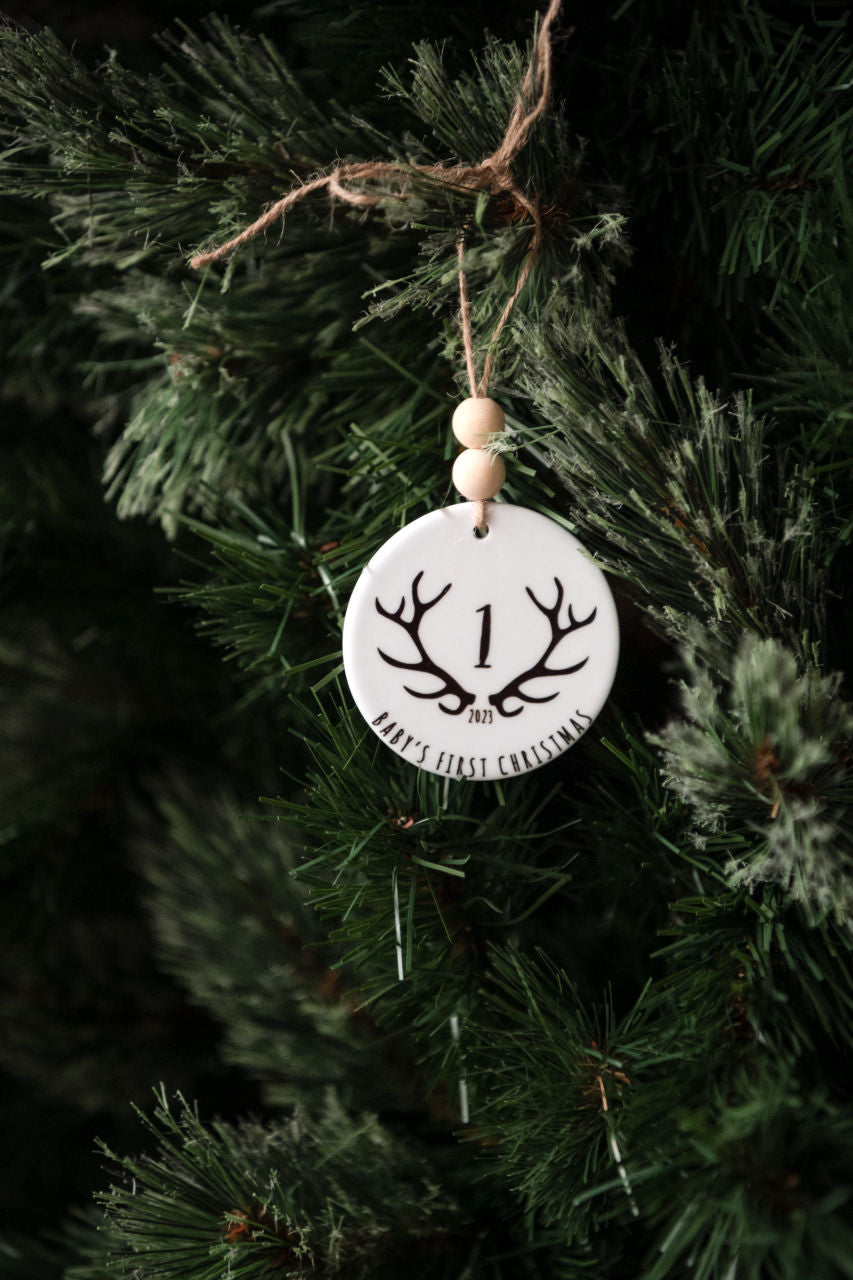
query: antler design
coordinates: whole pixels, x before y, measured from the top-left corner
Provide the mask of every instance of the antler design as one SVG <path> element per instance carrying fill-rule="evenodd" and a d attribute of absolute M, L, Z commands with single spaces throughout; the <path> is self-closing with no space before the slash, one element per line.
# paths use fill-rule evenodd
<path fill-rule="evenodd" d="M 416 698 L 433 699 L 449 696 L 457 698 L 459 705 L 455 708 L 439 703 L 440 709 L 450 715 L 459 715 L 476 700 L 476 695 L 465 690 L 449 673 L 439 666 L 429 657 L 419 636 L 419 628 L 424 615 L 440 601 L 451 588 L 452 583 L 448 583 L 432 600 L 422 601 L 418 594 L 418 586 L 424 574 L 421 570 L 412 581 L 412 594 L 413 616 L 408 622 L 403 620 L 406 603 L 404 595 L 397 610 L 393 612 L 384 608 L 377 597 L 375 603 L 377 611 L 384 617 L 398 624 L 407 634 L 416 646 L 420 659 L 415 662 L 408 662 L 393 658 L 380 649 L 379 654 L 385 662 L 394 667 L 407 670 L 416 671 L 435 676 L 443 682 L 442 687 L 434 692 L 420 692 L 404 685 L 405 690 Z"/>
<path fill-rule="evenodd" d="M 554 580 L 557 590 L 557 597 L 553 606 L 547 607 L 540 602 L 528 586 L 526 590 L 534 604 L 548 619 L 551 627 L 551 639 L 544 653 L 536 663 L 511 680 L 497 693 L 490 695 L 488 699 L 502 716 L 511 717 L 520 714 L 524 708 L 520 706 L 514 710 L 505 710 L 505 702 L 514 696 L 524 703 L 542 703 L 550 701 L 558 696 L 558 692 L 539 697 L 522 692 L 522 686 L 532 680 L 548 676 L 569 675 L 581 669 L 588 662 L 588 657 L 570 666 L 562 668 L 548 668 L 547 660 L 565 636 L 593 622 L 597 612 L 596 607 L 588 617 L 579 621 L 574 617 L 572 604 L 568 609 L 568 626 L 559 626 L 558 618 L 564 597 L 564 590 L 560 581 L 555 576 Z"/>

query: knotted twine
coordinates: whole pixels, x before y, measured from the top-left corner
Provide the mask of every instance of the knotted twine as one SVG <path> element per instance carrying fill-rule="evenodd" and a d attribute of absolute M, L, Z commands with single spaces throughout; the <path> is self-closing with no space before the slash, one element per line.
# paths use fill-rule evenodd
<path fill-rule="evenodd" d="M 214 249 L 192 256 L 190 266 L 196 270 L 220 260 L 285 217 L 293 206 L 319 190 L 327 190 L 331 200 L 366 209 L 383 203 L 388 193 L 371 193 L 358 186 L 397 179 L 402 185 L 395 195 L 404 200 L 411 194 L 407 189 L 419 175 L 430 178 L 457 190 L 485 192 L 492 196 L 507 195 L 528 216 L 533 227 L 528 250 L 513 291 L 488 341 L 480 380 L 476 374 L 467 283 L 464 271 L 465 232 L 457 240 L 460 317 L 467 374 L 472 398 L 485 396 L 493 368 L 497 342 L 517 300 L 526 285 L 543 240 L 543 225 L 538 203 L 521 189 L 512 171 L 513 162 L 526 143 L 535 122 L 546 109 L 551 97 L 551 31 L 563 0 L 551 0 L 541 22 L 532 57 L 498 149 L 475 165 L 405 165 L 391 161 L 352 162 L 343 164 L 290 190 L 236 236 Z M 480 502 L 477 528 L 485 529 L 484 505 Z M 539 93 L 533 97 L 534 83 Z"/>

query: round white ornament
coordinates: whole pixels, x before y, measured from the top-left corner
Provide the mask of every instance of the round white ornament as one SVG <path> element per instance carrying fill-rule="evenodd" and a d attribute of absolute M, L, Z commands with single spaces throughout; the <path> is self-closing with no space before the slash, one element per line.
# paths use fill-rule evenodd
<path fill-rule="evenodd" d="M 516 777 L 553 760 L 582 736 L 603 706 L 612 684 L 618 660 L 619 634 L 615 605 L 604 575 L 590 560 L 578 540 L 553 521 L 534 511 L 500 502 L 488 506 L 488 534 L 476 537 L 476 505 L 462 503 L 429 513 L 400 530 L 381 547 L 362 572 L 348 604 L 343 631 L 343 664 L 354 700 L 370 727 L 389 747 L 413 765 L 439 775 L 479 780 Z"/>

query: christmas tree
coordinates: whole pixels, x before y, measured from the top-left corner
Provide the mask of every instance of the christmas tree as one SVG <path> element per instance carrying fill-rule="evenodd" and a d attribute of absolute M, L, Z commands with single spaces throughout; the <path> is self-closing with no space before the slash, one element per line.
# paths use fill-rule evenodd
<path fill-rule="evenodd" d="M 843 691 L 848 611 L 842 588 L 853 528 L 848 426 L 853 328 L 850 192 L 853 52 L 837 5 L 757 2 L 419 5 L 407 0 L 275 0 L 243 14 L 206 8 L 12 11 L 0 31 L 3 409 L 0 442 L 0 737 L 4 910 L 2 1024 L 4 1272 L 22 1280 L 260 1276 L 595 1280 L 820 1280 L 852 1275 L 851 709 Z M 470 390 L 460 311 L 460 268 L 474 365 L 506 412 L 504 503 L 531 509 L 578 536 L 616 595 L 623 647 L 616 682 L 603 712 L 541 768 L 489 782 L 415 768 L 362 720 L 342 672 L 340 629 L 362 568 L 401 527 L 453 503 L 451 413 Z M 267 209 L 266 225 L 216 257 Z"/>

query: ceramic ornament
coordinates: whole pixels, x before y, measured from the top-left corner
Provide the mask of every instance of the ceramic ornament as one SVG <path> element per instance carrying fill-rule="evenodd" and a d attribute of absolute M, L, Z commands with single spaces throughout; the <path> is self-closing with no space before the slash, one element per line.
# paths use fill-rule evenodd
<path fill-rule="evenodd" d="M 369 726 L 389 748 L 414 766 L 439 775 L 472 780 L 506 779 L 522 775 L 555 759 L 582 737 L 604 704 L 616 673 L 619 642 L 617 614 L 608 583 L 574 536 L 540 513 L 505 503 L 489 503 L 487 532 L 475 502 L 466 502 L 429 513 L 399 531 L 384 544 L 362 572 L 348 605 L 343 632 L 343 661 L 352 696 Z"/>

